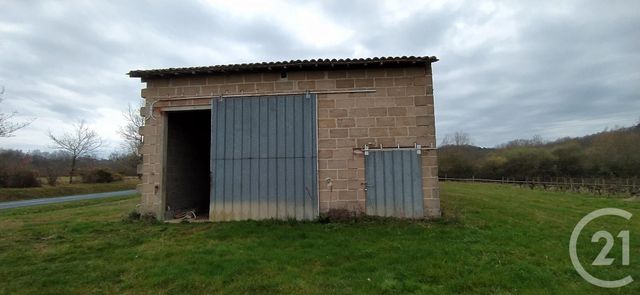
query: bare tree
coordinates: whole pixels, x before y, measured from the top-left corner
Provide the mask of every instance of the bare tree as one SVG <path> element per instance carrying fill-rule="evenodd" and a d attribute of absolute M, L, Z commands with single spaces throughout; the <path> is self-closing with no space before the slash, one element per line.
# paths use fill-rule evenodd
<path fill-rule="evenodd" d="M 442 146 L 451 145 L 461 146 L 464 145 L 472 145 L 472 141 L 470 135 L 467 133 L 460 131 L 456 131 L 455 133 L 446 135 L 441 144 Z"/>
<path fill-rule="evenodd" d="M 143 137 L 139 134 L 139 130 L 144 124 L 144 118 L 139 114 L 138 110 L 133 109 L 129 103 L 127 111 L 123 112 L 123 116 L 126 121 L 126 125 L 120 128 L 119 132 L 125 142 L 126 149 L 130 151 L 131 153 L 139 156 L 139 150 L 142 145 L 143 141 Z"/>
<path fill-rule="evenodd" d="M 74 126 L 74 131 L 59 136 L 55 136 L 49 131 L 49 137 L 54 143 L 53 148 L 63 151 L 69 155 L 71 159 L 69 176 L 70 176 L 69 183 L 73 183 L 73 177 L 75 173 L 78 158 L 89 155 L 95 152 L 103 145 L 103 141 L 95 131 L 90 129 L 83 120 L 80 123 Z"/>
<path fill-rule="evenodd" d="M 534 135 L 531 139 L 517 139 L 509 141 L 509 142 L 497 145 L 498 148 L 508 148 L 519 147 L 536 146 L 540 146 L 545 144 L 546 143 L 542 136 L 538 135 Z"/>
<path fill-rule="evenodd" d="M 9 137 L 13 136 L 15 132 L 29 125 L 33 120 L 24 122 L 13 122 L 12 118 L 13 119 L 17 112 L 6 113 L 0 112 L 0 137 Z M 5 91 L 4 87 L 0 87 L 0 103 L 2 102 L 4 93 Z"/>

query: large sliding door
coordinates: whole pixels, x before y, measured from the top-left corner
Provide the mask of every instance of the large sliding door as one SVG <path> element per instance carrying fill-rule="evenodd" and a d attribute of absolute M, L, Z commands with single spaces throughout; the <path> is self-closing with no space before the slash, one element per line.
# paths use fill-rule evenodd
<path fill-rule="evenodd" d="M 210 210 L 212 220 L 235 220 L 277 218 L 314 219 L 318 213 L 317 181 L 316 95 L 291 95 L 212 99 L 212 110 L 211 170 L 212 174 Z"/>

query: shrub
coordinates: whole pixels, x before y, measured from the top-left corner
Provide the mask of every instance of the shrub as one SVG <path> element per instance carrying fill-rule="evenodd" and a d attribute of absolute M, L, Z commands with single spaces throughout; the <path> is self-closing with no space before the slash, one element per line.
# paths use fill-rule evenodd
<path fill-rule="evenodd" d="M 349 210 L 343 209 L 331 209 L 323 214 L 322 213 L 318 220 L 321 223 L 331 223 L 335 222 L 340 223 L 347 222 L 351 222 L 355 221 L 359 217 L 357 213 Z"/>
<path fill-rule="evenodd" d="M 149 213 L 145 214 L 141 214 L 136 210 L 132 210 L 128 215 L 122 218 L 122 222 L 127 223 L 133 223 L 140 222 L 144 224 L 151 225 L 157 224 L 161 223 L 155 218 L 155 216 Z"/>
<path fill-rule="evenodd" d="M 113 180 L 114 181 L 122 181 L 124 178 L 122 174 L 118 173 L 114 173 L 112 174 Z"/>
<path fill-rule="evenodd" d="M 51 186 L 55 186 L 57 183 L 58 176 L 56 172 L 52 169 L 50 168 L 48 168 L 46 169 L 47 173 L 46 180 L 47 178 L 47 184 Z"/>
<path fill-rule="evenodd" d="M 6 187 L 8 183 L 9 179 L 9 175 L 5 170 L 1 169 L 0 170 L 0 187 Z"/>
<path fill-rule="evenodd" d="M 141 219 L 141 215 L 137 210 L 133 210 L 129 212 L 129 214 L 125 217 L 123 217 L 122 221 L 126 223 L 130 223 L 133 222 L 138 221 Z"/>
<path fill-rule="evenodd" d="M 13 173 L 8 175 L 5 181 L 5 186 L 8 187 L 20 188 L 35 187 L 40 187 L 41 185 L 38 179 L 39 175 L 36 171 L 28 170 L 18 170 Z"/>
<path fill-rule="evenodd" d="M 89 171 L 82 174 L 82 178 L 83 182 L 88 183 L 110 183 L 110 182 L 122 180 L 122 176 L 114 173 L 107 169 L 96 169 Z"/>
<path fill-rule="evenodd" d="M 504 173 L 517 178 L 523 180 L 527 177 L 535 176 L 540 177 L 550 176 L 554 175 L 553 171 L 554 167 L 554 158 L 550 151 L 542 148 L 534 147 L 519 147 L 506 150 L 505 155 L 507 161 L 504 165 Z"/>

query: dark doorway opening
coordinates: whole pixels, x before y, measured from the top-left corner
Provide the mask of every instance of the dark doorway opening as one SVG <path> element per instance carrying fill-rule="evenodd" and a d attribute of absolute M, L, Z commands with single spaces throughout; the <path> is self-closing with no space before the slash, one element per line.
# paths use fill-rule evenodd
<path fill-rule="evenodd" d="M 165 219 L 175 219 L 185 214 L 189 214 L 193 211 L 198 219 L 208 219 L 210 198 L 210 156 L 211 134 L 211 110 L 196 110 L 194 111 L 172 111 L 167 113 L 167 128 L 165 174 Z"/>

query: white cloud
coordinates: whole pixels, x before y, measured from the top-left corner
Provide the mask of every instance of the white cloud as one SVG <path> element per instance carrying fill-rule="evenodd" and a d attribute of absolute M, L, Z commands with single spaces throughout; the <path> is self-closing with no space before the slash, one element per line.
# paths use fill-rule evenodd
<path fill-rule="evenodd" d="M 394 55 L 436 55 L 442 60 L 434 65 L 437 129 L 439 136 L 459 130 L 470 132 L 480 145 L 488 146 L 536 133 L 548 138 L 597 132 L 608 126 L 634 124 L 639 117 L 633 110 L 640 109 L 640 65 L 638 3 L 566 1 L 552 3 L 487 1 L 340 1 L 227 1 L 219 0 L 188 2 L 122 0 L 113 2 L 55 1 L 5 1 L 3 18 L 0 22 L 0 85 L 7 87 L 6 100 L 0 108 L 19 111 L 19 119 L 38 118 L 31 125 L 10 138 L 0 138 L 2 148 L 48 149 L 47 130 L 64 131 L 83 118 L 109 142 L 109 149 L 119 148 L 117 130 L 123 122 L 120 112 L 139 100 L 140 80 L 128 78 L 125 73 L 132 69 L 141 69 L 312 58 L 363 57 Z"/>
<path fill-rule="evenodd" d="M 351 39 L 354 32 L 333 22 L 323 14 L 318 13 L 321 9 L 317 3 L 286 1 L 238 1 L 210 0 L 209 3 L 219 12 L 229 14 L 234 19 L 241 19 L 244 21 L 249 21 L 262 18 L 277 24 L 283 30 L 290 34 L 292 38 L 300 42 L 304 45 L 320 49 L 343 45 Z M 283 47 L 289 44 L 282 44 Z"/>

